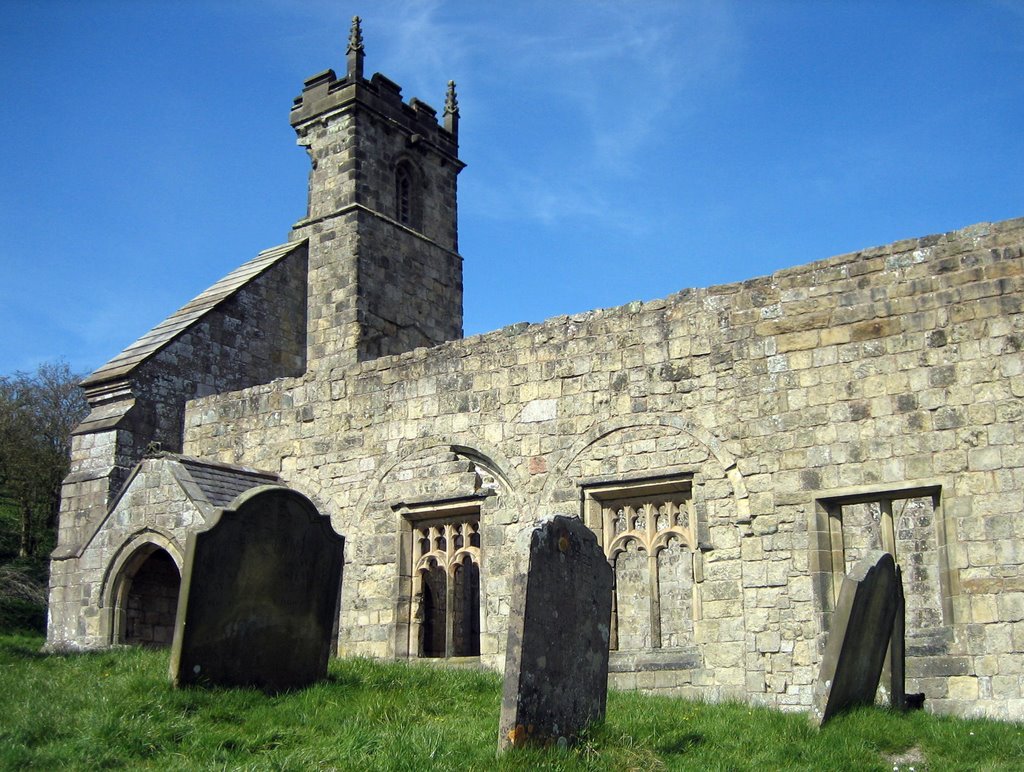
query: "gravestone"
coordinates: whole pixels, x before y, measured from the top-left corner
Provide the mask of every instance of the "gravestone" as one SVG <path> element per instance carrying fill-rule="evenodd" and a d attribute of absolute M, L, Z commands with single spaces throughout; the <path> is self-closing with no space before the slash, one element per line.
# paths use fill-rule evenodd
<path fill-rule="evenodd" d="M 556 516 L 538 521 L 521 539 L 526 564 L 514 579 L 507 647 L 503 696 L 499 728 L 499 750 L 527 745 L 570 745 L 590 722 L 604 719 L 607 689 L 612 587 L 612 570 L 594 535 L 578 518 Z"/>
<path fill-rule="evenodd" d="M 821 726 L 837 713 L 853 706 L 873 704 L 902 597 L 899 577 L 892 555 L 882 551 L 871 551 L 855 564 L 843 580 L 815 689 L 811 717 L 812 723 Z M 891 670 L 902 673 L 902 662 L 892 664 Z M 893 647 L 893 654 L 902 656 L 902 647 Z"/>
<path fill-rule="evenodd" d="M 242 494 L 227 508 L 220 510 L 209 529 L 190 534 L 187 545 L 170 663 L 171 679 L 176 686 L 195 684 L 257 688 L 271 693 L 303 687 L 325 677 L 339 598 L 344 541 L 306 497 L 280 486 L 260 486 Z"/>

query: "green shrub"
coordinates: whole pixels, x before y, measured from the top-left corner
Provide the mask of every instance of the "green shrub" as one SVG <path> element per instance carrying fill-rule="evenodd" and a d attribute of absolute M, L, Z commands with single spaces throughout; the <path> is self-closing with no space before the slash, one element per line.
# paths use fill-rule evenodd
<path fill-rule="evenodd" d="M 35 559 L 17 559 L 0 566 L 0 632 L 14 632 L 21 631 L 43 633 L 46 627 L 47 579 L 46 561 Z"/>

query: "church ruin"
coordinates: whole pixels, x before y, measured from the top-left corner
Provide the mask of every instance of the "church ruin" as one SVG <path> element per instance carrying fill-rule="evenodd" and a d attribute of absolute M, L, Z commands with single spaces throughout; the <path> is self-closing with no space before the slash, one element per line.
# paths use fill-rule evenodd
<path fill-rule="evenodd" d="M 457 243 L 458 105 L 451 83 L 441 115 L 382 75 L 363 76 L 363 41 L 355 23 L 342 76 L 328 70 L 306 80 L 289 118 L 311 161 L 308 208 L 285 244 L 260 252 L 85 379 L 91 412 L 75 433 L 51 574 L 48 641 L 51 646 L 165 645 L 171 641 L 186 536 L 248 490 L 271 483 L 306 496 L 347 540 L 337 648 L 342 655 L 444 659 L 502 667 L 517 535 L 540 516 L 577 513 L 593 531 L 614 569 L 610 685 L 709 699 L 737 698 L 787 709 L 808 709 L 830 619 L 845 572 L 871 549 L 893 553 L 906 585 L 908 692 L 922 692 L 933 711 L 1024 718 L 1024 219 L 972 227 L 845 255 L 744 281 L 462 338 L 462 262 Z"/>

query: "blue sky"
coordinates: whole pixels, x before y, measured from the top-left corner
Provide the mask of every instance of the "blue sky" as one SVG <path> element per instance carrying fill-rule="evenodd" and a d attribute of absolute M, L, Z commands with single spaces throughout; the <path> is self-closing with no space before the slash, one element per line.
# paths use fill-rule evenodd
<path fill-rule="evenodd" d="M 308 161 L 288 124 L 288 110 L 305 77 L 329 67 L 342 70 L 349 17 L 364 18 L 367 72 L 381 71 L 403 86 L 403 93 L 441 108 L 447 79 L 457 80 L 461 110 L 460 247 L 465 260 L 465 326 L 467 334 L 744 278 L 894 240 L 1024 215 L 1024 0 L 897 2 L 480 2 L 216 0 L 0 0 L 0 375 L 62 357 L 80 372 L 95 368 L 241 262 L 286 239 L 290 227 L 304 212 Z"/>

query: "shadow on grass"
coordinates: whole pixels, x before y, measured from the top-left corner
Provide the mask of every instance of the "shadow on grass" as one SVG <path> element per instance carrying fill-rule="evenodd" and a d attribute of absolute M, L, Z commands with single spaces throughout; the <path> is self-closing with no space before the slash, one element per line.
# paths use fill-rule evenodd
<path fill-rule="evenodd" d="M 318 682 L 323 685 L 328 685 L 333 687 L 348 688 L 362 686 L 364 682 L 363 678 L 349 672 L 337 672 L 330 669 L 325 678 Z"/>
<path fill-rule="evenodd" d="M 668 736 L 658 743 L 655 749 L 659 754 L 672 755 L 678 755 L 690 752 L 705 742 L 705 737 L 698 733 L 681 733 Z"/>

